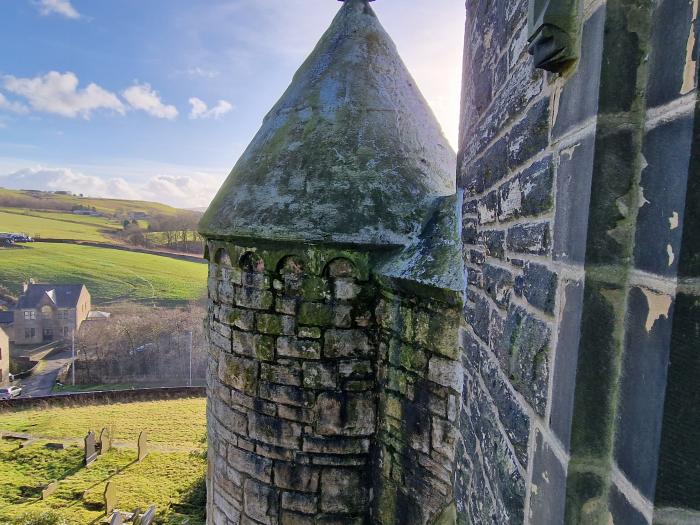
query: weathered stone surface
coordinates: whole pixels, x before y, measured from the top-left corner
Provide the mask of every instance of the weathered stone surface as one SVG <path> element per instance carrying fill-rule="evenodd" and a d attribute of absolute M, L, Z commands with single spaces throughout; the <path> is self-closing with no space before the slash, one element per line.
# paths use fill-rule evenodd
<path fill-rule="evenodd" d="M 375 401 L 372 394 L 339 393 L 320 393 L 316 401 L 317 417 L 316 432 L 322 436 L 364 436 L 371 435 L 375 429 Z"/>
<path fill-rule="evenodd" d="M 367 485 L 367 481 L 361 473 L 355 470 L 345 469 L 327 469 L 322 472 L 321 483 L 321 500 L 320 505 L 322 511 L 330 513 L 361 513 L 366 505 L 368 494 Z"/>
<path fill-rule="evenodd" d="M 290 463 L 276 462 L 274 469 L 274 478 L 276 486 L 287 489 L 302 492 L 309 492 L 313 493 L 317 491 L 319 484 L 319 470 L 315 468 Z"/>
<path fill-rule="evenodd" d="M 278 511 L 277 502 L 277 494 L 272 488 L 251 479 L 247 479 L 244 485 L 244 509 L 246 514 L 257 521 L 266 525 L 276 525 L 278 522 L 277 515 Z"/>
<path fill-rule="evenodd" d="M 258 373 L 258 369 L 259 365 L 256 361 L 227 354 L 221 354 L 219 358 L 218 377 L 224 384 L 228 386 L 250 395 L 254 395 L 257 391 Z"/>
<path fill-rule="evenodd" d="M 463 389 L 464 379 L 463 368 L 461 362 L 434 356 L 430 359 L 429 364 L 428 379 L 438 384 L 452 389 L 461 395 Z"/>
<path fill-rule="evenodd" d="M 403 245 L 423 225 L 435 197 L 454 193 L 454 154 L 396 51 L 393 44 L 369 6 L 363 2 L 346 2 L 327 33 L 296 75 L 292 85 L 266 118 L 260 131 L 239 161 L 200 223 L 200 231 L 205 234 L 292 241 L 310 240 L 383 245 Z M 360 70 L 355 66 L 361 62 L 374 65 Z M 362 185 L 354 183 L 361 173 Z"/>
<path fill-rule="evenodd" d="M 264 443 L 283 447 L 296 449 L 300 448 L 302 429 L 301 425 L 274 417 L 261 414 L 252 411 L 249 415 L 249 434 L 250 438 Z"/>

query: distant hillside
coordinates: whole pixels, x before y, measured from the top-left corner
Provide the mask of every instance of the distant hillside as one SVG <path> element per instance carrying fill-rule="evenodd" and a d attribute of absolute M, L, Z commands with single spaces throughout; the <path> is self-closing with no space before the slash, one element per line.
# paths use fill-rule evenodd
<path fill-rule="evenodd" d="M 145 215 L 169 215 L 173 216 L 184 213 L 197 213 L 190 210 L 182 210 L 160 203 L 142 201 L 81 197 L 68 194 L 30 190 L 11 190 L 0 188 L 0 207 L 22 208 L 37 210 L 52 210 L 69 211 L 81 209 L 97 211 L 111 217 L 124 216 L 142 211 Z"/>

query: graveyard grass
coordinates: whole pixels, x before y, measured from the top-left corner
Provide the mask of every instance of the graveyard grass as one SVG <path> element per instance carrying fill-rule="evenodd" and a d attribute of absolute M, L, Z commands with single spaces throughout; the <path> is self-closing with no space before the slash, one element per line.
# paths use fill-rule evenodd
<path fill-rule="evenodd" d="M 0 282 L 7 283 L 12 293 L 19 293 L 23 281 L 33 277 L 40 282 L 83 283 L 88 287 L 94 303 L 101 304 L 121 300 L 127 300 L 164 305 L 176 305 L 203 298 L 206 292 L 207 268 L 206 264 L 147 254 L 112 249 L 66 244 L 36 243 L 19 248 L 0 250 Z"/>
<path fill-rule="evenodd" d="M 43 438 L 23 449 L 18 449 L 15 442 L 0 440 L 0 523 L 19 524 L 21 516 L 52 511 L 70 524 L 98 523 L 103 517 L 103 494 L 107 481 L 117 482 L 118 509 L 128 511 L 154 504 L 158 507 L 158 524 L 180 525 L 186 517 L 191 525 L 203 524 L 205 457 L 205 400 L 201 398 L 64 408 L 31 409 L 4 413 L 0 416 L 0 430 L 28 433 Z M 83 467 L 82 439 L 90 428 L 98 433 L 105 425 L 114 428 L 113 449 L 101 456 L 88 468 Z M 136 444 L 140 430 L 148 432 L 149 454 L 141 463 L 136 462 L 137 456 Z M 57 491 L 42 502 L 40 490 L 53 480 L 60 480 Z M 44 445 L 51 441 L 66 443 L 66 450 L 49 450 Z"/>

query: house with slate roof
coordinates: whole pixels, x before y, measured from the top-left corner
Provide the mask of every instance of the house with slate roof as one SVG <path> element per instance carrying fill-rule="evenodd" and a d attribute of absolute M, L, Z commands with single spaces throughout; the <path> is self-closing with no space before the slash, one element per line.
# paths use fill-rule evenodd
<path fill-rule="evenodd" d="M 91 308 L 91 297 L 84 284 L 42 284 L 31 282 L 24 285 L 23 292 L 18 301 L 14 314 L 14 339 L 17 345 L 30 345 L 50 342 L 70 338 L 73 331 L 78 331 L 82 322 L 86 320 Z"/>

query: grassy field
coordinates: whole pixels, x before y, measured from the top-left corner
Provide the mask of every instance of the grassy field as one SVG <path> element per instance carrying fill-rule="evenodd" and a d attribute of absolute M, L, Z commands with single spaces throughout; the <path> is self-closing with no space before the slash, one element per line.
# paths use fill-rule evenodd
<path fill-rule="evenodd" d="M 201 525 L 204 521 L 203 508 L 205 495 L 204 480 L 206 461 L 204 457 L 205 399 L 185 399 L 181 400 L 131 403 L 75 408 L 60 408 L 23 410 L 0 416 L 0 430 L 28 432 L 45 437 L 21 450 L 12 442 L 0 441 L 0 524 L 23 524 L 21 516 L 51 513 L 62 523 L 80 525 L 99 522 L 104 516 L 102 495 L 107 481 L 115 481 L 117 488 L 117 508 L 125 510 L 144 509 L 152 503 L 158 506 L 158 524 L 179 525 L 188 519 L 190 525 Z M 115 447 L 88 468 L 82 467 L 82 448 L 80 441 L 89 430 L 98 431 L 109 424 L 115 429 Z M 135 446 L 138 434 L 142 429 L 148 432 L 152 450 L 142 463 L 137 463 Z M 59 480 L 58 490 L 45 500 L 40 500 L 41 488 L 54 480 Z M 47 441 L 62 442 L 69 446 L 64 450 L 50 450 L 45 447 Z"/>
<path fill-rule="evenodd" d="M 97 304 L 120 300 L 128 300 L 165 305 L 181 304 L 191 300 L 197 300 L 205 296 L 207 269 L 205 264 L 146 254 L 109 249 L 75 245 L 33 243 L 21 248 L 0 249 L 0 283 L 15 293 L 21 292 L 21 282 L 34 277 L 38 282 L 83 283 L 88 287 L 93 301 Z"/>
<path fill-rule="evenodd" d="M 107 242 L 112 242 L 111 238 L 105 235 L 105 231 L 116 231 L 120 226 L 101 217 L 85 217 L 62 213 L 41 212 L 8 208 L 0 209 L 0 232 L 21 232 L 36 238 L 45 238 Z"/>
<path fill-rule="evenodd" d="M 144 212 L 151 215 L 156 214 L 174 215 L 178 213 L 177 209 L 167 205 L 153 202 L 113 199 L 85 198 L 68 195 L 61 195 L 42 192 L 31 192 L 20 190 L 11 190 L 0 188 L 0 202 L 4 206 L 35 209 L 53 209 L 53 205 L 64 206 L 68 211 L 72 207 L 82 206 L 89 208 L 94 208 L 99 212 L 111 215 L 136 212 Z"/>

